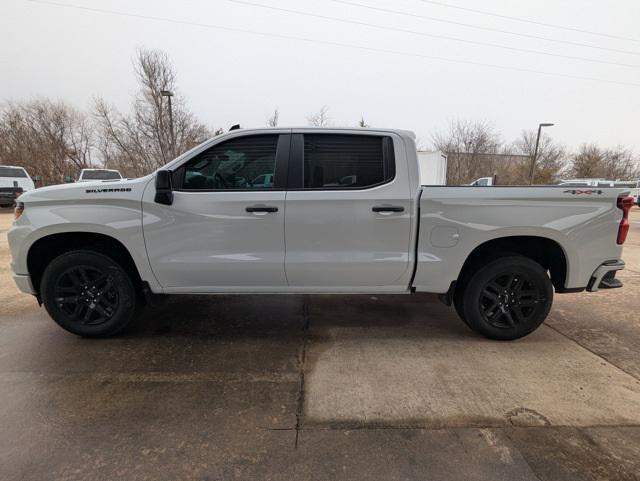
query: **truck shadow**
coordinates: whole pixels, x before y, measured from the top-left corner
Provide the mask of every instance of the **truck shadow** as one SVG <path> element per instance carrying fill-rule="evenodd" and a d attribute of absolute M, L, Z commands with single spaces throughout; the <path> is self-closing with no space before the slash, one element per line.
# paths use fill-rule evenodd
<path fill-rule="evenodd" d="M 332 330 L 360 330 L 359 335 L 366 337 L 391 336 L 404 337 L 408 335 L 415 336 L 450 338 L 476 337 L 457 316 L 454 310 L 440 303 L 434 295 L 417 294 L 412 296 L 400 295 L 372 296 L 368 295 L 284 295 L 279 296 L 259 295 L 233 296 L 169 296 L 156 306 L 147 306 L 142 309 L 133 325 L 121 336 L 128 337 L 180 336 L 202 338 L 296 336 L 305 335 L 312 339 L 330 337 Z"/>

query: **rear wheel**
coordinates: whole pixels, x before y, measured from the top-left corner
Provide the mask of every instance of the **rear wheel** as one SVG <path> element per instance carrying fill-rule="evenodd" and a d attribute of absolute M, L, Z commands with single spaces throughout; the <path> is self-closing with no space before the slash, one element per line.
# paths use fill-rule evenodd
<path fill-rule="evenodd" d="M 481 268 L 471 277 L 462 294 L 462 308 L 465 322 L 473 329 L 488 338 L 499 340 L 513 340 L 524 336 L 535 330 L 546 318 L 552 305 L 553 291 L 551 280 L 542 266 L 528 258 L 519 256 L 510 256 L 493 260 Z"/>
<path fill-rule="evenodd" d="M 135 310 L 136 300 L 134 285 L 129 275 L 117 262 L 106 256 L 96 252 L 83 250 L 68 252 L 57 257 L 48 265 L 43 274 L 41 282 L 41 291 L 43 302 L 49 314 L 61 327 L 75 334 L 88 337 L 104 337 L 113 335 L 125 328 L 132 318 Z"/>

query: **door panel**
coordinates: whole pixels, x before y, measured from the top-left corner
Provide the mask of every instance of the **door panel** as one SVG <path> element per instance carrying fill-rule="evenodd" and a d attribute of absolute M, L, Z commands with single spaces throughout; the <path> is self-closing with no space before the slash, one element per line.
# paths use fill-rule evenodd
<path fill-rule="evenodd" d="M 344 153 L 355 148 L 342 142 L 330 143 L 317 147 L 316 158 L 321 161 L 303 163 L 304 152 L 312 151 L 308 144 L 304 151 L 294 139 L 294 152 L 290 160 L 290 173 L 314 168 L 314 172 L 301 172 L 303 189 L 288 191 L 286 199 L 286 276 L 291 287 L 320 286 L 324 288 L 345 287 L 407 286 L 410 274 L 409 260 L 411 229 L 411 205 L 406 167 L 402 166 L 392 180 L 370 188 L 360 185 L 365 182 L 377 183 L 375 172 L 383 172 L 373 165 L 365 148 L 365 158 L 347 155 L 331 160 L 332 152 Z M 348 161 L 362 162 L 367 168 L 349 172 Z M 398 140 L 394 139 L 395 152 L 404 152 Z M 374 207 L 383 207 L 383 212 L 374 212 Z M 304 165 L 299 170 L 292 162 Z M 303 185 L 314 186 L 305 190 Z M 348 186 L 341 190 L 340 185 Z"/>
<path fill-rule="evenodd" d="M 223 287 L 227 290 L 240 290 L 233 287 L 262 286 L 287 286 L 284 271 L 284 191 L 270 192 L 174 192 L 174 200 L 171 207 L 153 203 L 153 196 L 145 195 L 144 231 L 146 244 L 152 269 L 162 287 Z M 247 207 L 261 205 L 279 208 L 277 212 L 246 212 Z"/>
<path fill-rule="evenodd" d="M 238 135 L 216 143 L 173 169 L 174 188 L 172 205 L 154 203 L 155 189 L 152 184 L 145 192 L 143 200 L 143 224 L 146 246 L 151 267 L 160 284 L 165 288 L 199 292 L 250 292 L 287 286 L 284 268 L 284 237 L 285 191 L 290 135 L 261 134 Z"/>

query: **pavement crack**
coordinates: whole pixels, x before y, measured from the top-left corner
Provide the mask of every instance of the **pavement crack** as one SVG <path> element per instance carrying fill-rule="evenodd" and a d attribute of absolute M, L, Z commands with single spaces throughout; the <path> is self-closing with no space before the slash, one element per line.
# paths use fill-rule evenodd
<path fill-rule="evenodd" d="M 571 337 L 554 326 L 549 323 L 543 324 L 548 327 L 564 337 L 569 340 L 573 342 L 590 353 L 606 362 L 620 371 L 623 372 L 631 377 L 635 380 L 640 382 L 640 378 L 635 375 L 622 367 L 614 363 L 614 362 L 603 355 L 596 352 L 590 348 L 579 341 Z"/>
<path fill-rule="evenodd" d="M 513 445 L 513 449 L 515 449 L 528 467 L 531 472 L 538 480 L 542 481 L 542 477 L 540 473 L 534 468 L 534 466 L 525 455 L 525 454 L 518 446 L 514 439 L 510 435 L 508 430 L 504 429 L 502 431 L 507 438 Z M 547 425 L 541 429 L 548 429 Z"/>
<path fill-rule="evenodd" d="M 299 370 L 299 385 L 296 410 L 295 437 L 295 443 L 294 448 L 297 449 L 299 439 L 299 435 L 302 428 L 302 421 L 304 405 L 305 381 L 305 367 L 307 344 L 308 346 L 310 320 L 309 311 L 309 297 L 305 295 L 302 308 L 302 342 L 298 358 Z"/>

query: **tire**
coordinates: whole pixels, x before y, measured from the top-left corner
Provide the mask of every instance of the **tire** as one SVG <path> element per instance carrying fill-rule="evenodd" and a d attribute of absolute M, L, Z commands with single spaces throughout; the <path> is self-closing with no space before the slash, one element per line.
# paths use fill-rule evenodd
<path fill-rule="evenodd" d="M 520 256 L 510 256 L 496 259 L 481 267 L 469 280 L 463 294 L 463 310 L 465 322 L 475 331 L 490 339 L 499 340 L 512 340 L 520 338 L 532 332 L 544 322 L 552 305 L 553 297 L 553 286 L 545 269 L 533 260 Z"/>
<path fill-rule="evenodd" d="M 106 337 L 114 335 L 123 330 L 132 320 L 136 305 L 136 293 L 131 277 L 120 265 L 108 256 L 90 250 L 78 250 L 65 253 L 55 258 L 46 268 L 41 279 L 40 288 L 43 302 L 47 311 L 56 323 L 69 332 L 85 337 Z"/>

